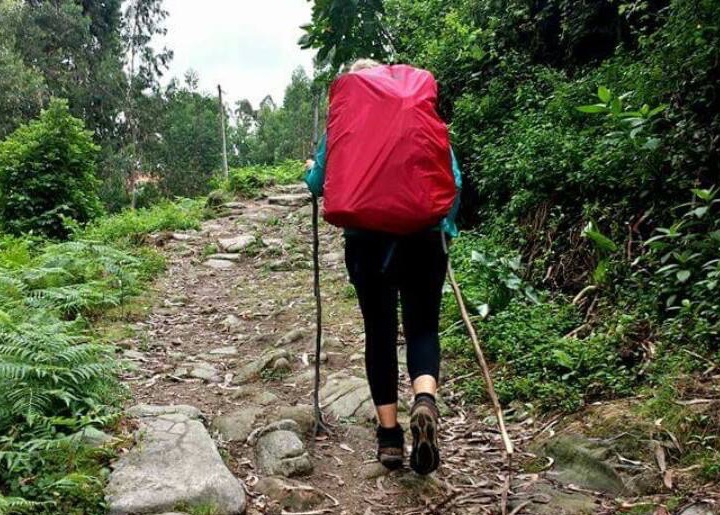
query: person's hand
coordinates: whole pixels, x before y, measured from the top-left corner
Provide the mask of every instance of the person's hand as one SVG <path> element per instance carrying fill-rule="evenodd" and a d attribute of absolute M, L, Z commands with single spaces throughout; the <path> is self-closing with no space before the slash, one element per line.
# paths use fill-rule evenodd
<path fill-rule="evenodd" d="M 306 170 L 310 170 L 314 165 L 315 164 L 314 160 L 310 159 L 307 159 L 305 163 Z"/>

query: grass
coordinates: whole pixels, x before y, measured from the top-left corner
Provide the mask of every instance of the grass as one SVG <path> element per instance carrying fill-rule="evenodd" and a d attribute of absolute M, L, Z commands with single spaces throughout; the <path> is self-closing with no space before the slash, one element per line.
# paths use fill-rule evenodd
<path fill-rule="evenodd" d="M 143 244 L 143 238 L 150 234 L 165 231 L 174 231 L 198 229 L 205 213 L 205 203 L 201 200 L 182 199 L 176 202 L 167 201 L 147 209 L 132 210 L 128 209 L 118 214 L 98 219 L 86 227 L 76 232 L 74 239 L 95 241 L 120 244 L 124 243 Z"/>
<path fill-rule="evenodd" d="M 228 179 L 222 179 L 217 186 L 224 191 L 247 198 L 256 198 L 264 188 L 277 184 L 281 185 L 301 182 L 305 173 L 305 165 L 300 161 L 289 160 L 274 166 L 261 165 L 230 169 Z"/>

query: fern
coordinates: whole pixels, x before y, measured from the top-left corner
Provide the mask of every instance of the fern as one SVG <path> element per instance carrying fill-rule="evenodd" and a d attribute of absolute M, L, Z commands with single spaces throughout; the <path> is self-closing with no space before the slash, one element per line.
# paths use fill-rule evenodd
<path fill-rule="evenodd" d="M 5 497 L 0 494 L 0 515 L 8 515 L 12 514 L 25 513 L 44 504 L 36 502 L 28 501 L 24 499 L 16 497 Z"/>
<path fill-rule="evenodd" d="M 108 309 L 122 305 L 131 297 L 141 292 L 143 284 L 158 267 L 158 257 L 146 250 L 137 250 L 139 258 L 122 249 L 90 241 L 76 241 L 38 246 L 28 240 L 0 238 L 0 491 L 9 497 L 0 497 L 0 515 L 28 511 L 60 513 L 64 502 L 76 502 L 79 496 L 95 508 L 102 505 L 101 462 L 108 452 L 89 449 L 83 442 L 82 429 L 89 427 L 100 429 L 118 422 L 121 413 L 116 407 L 124 391 L 117 379 L 118 366 L 114 358 L 114 347 L 96 342 L 90 321 Z M 17 493 L 26 496 L 27 500 L 18 498 Z"/>

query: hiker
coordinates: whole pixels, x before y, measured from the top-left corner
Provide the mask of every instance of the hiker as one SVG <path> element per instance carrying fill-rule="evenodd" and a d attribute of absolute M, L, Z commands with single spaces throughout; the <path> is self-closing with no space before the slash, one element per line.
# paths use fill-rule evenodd
<path fill-rule="evenodd" d="M 347 122 L 334 117 L 334 108 L 340 109 L 341 85 L 331 91 L 328 131 L 319 144 L 314 161 L 308 161 L 307 185 L 318 198 L 325 193 L 324 215 L 327 220 L 345 228 L 345 258 L 350 280 L 355 288 L 364 321 L 366 373 L 377 414 L 377 457 L 385 467 L 395 470 L 404 464 L 404 432 L 398 421 L 398 369 L 397 348 L 398 326 L 398 298 L 402 309 L 403 330 L 407 346 L 407 363 L 414 393 L 410 424 L 413 440 L 410 465 L 418 474 L 429 474 L 440 466 L 437 433 L 439 413 L 436 403 L 440 362 L 439 321 L 442 293 L 448 259 L 445 238 L 458 235 L 454 220 L 459 206 L 460 173 L 447 136 L 447 129 L 435 111 L 436 83 L 428 72 L 405 66 L 385 66 L 365 58 L 354 63 L 346 75 L 359 74 L 364 76 L 349 78 L 384 84 L 384 75 L 406 74 L 412 87 L 427 80 L 433 105 L 425 106 L 441 137 L 436 153 L 444 171 L 437 170 L 442 188 L 438 196 L 444 199 L 443 220 L 436 216 L 434 220 L 410 231 L 400 226 L 400 217 L 377 215 L 375 222 L 350 220 L 341 210 L 334 217 L 332 203 L 343 202 L 331 194 L 326 179 L 326 158 L 330 161 L 329 175 L 334 174 L 341 158 L 332 147 L 333 130 L 341 132 L 340 125 Z M 357 149 L 350 149 L 350 174 L 362 173 L 360 160 L 366 159 L 371 169 L 377 156 L 367 155 L 371 137 L 379 132 L 375 128 L 359 127 L 363 116 L 350 115 L 350 129 L 342 134 L 360 134 L 364 128 L 370 137 L 359 140 Z M 393 195 L 412 190 L 419 178 L 411 177 L 385 193 Z M 367 201 L 368 219 L 372 216 L 373 202 L 388 204 L 375 195 Z M 381 105 L 375 107 L 380 118 L 393 116 Z M 406 142 L 405 134 L 396 134 L 399 142 L 390 148 L 396 149 Z M 383 130 L 390 120 L 372 119 Z M 395 175 L 402 167 L 395 164 L 385 174 Z M 380 148 L 393 139 L 381 134 Z M 364 187 L 348 187 L 351 197 Z M 425 198 L 419 198 L 420 203 L 427 203 Z M 351 107 L 362 110 L 364 106 Z M 421 196 L 428 194 L 421 189 Z"/>

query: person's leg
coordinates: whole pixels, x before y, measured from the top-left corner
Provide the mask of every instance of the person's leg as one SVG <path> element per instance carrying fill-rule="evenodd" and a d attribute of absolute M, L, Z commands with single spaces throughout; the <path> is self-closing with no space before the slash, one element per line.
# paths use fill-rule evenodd
<path fill-rule="evenodd" d="M 348 235 L 346 239 L 346 263 L 351 281 L 355 288 L 363 317 L 365 330 L 365 350 L 366 372 L 374 404 L 377 410 L 379 425 L 386 428 L 395 428 L 397 424 L 397 399 L 398 367 L 396 350 L 398 331 L 398 291 L 387 271 L 386 260 L 392 244 L 386 236 Z"/>
<path fill-rule="evenodd" d="M 355 288 L 363 316 L 365 331 L 366 372 L 373 400 L 376 407 L 378 420 L 377 435 L 377 458 L 387 468 L 396 469 L 402 466 L 404 455 L 404 432 L 397 420 L 397 396 L 398 369 L 396 348 L 398 331 L 398 318 L 397 313 L 398 291 L 388 275 L 387 265 L 391 244 L 386 237 L 358 236 L 346 236 L 346 262 L 351 281 Z"/>
<path fill-rule="evenodd" d="M 447 260 L 440 234 L 434 232 L 409 238 L 402 251 L 399 263 L 403 271 L 400 284 L 404 331 L 407 345 L 408 367 L 415 395 L 415 400 L 411 413 L 410 427 L 413 435 L 413 445 L 410 460 L 411 467 L 420 474 L 427 474 L 437 469 L 440 461 L 437 436 L 439 412 L 435 403 L 440 362 L 439 325 L 440 310 Z"/>
<path fill-rule="evenodd" d="M 401 250 L 399 264 L 402 270 L 400 285 L 404 332 L 407 345 L 408 371 L 412 382 L 413 390 L 416 395 L 423 394 L 436 395 L 440 364 L 439 321 L 443 287 L 447 265 L 447 256 L 443 248 L 440 234 L 436 232 L 411 237 Z"/>

